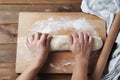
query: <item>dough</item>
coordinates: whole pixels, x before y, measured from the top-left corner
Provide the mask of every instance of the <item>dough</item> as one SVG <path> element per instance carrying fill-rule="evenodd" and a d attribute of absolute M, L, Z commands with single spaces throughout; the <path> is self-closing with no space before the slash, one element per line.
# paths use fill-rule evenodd
<path fill-rule="evenodd" d="M 50 47 L 51 49 L 49 50 L 54 51 L 59 51 L 70 50 L 69 41 L 69 37 L 66 35 L 60 35 L 58 36 L 53 36 L 52 41 L 51 39 Z"/>
<path fill-rule="evenodd" d="M 67 35 L 60 35 L 56 36 L 53 36 L 53 37 L 50 44 L 50 51 L 61 51 L 70 50 L 69 40 L 69 36 Z M 103 45 L 102 39 L 101 38 L 96 36 L 92 36 L 94 40 L 94 44 L 92 50 L 93 51 L 101 49 Z"/>

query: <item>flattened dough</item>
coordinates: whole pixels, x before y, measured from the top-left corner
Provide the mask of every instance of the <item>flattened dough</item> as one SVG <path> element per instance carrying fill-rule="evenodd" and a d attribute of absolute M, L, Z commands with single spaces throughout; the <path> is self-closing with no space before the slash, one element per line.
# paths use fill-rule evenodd
<path fill-rule="evenodd" d="M 70 50 L 69 39 L 68 35 L 59 35 L 57 36 L 53 36 L 53 37 L 50 44 L 50 49 L 51 47 L 50 51 L 61 51 Z M 102 39 L 101 38 L 96 36 L 92 36 L 94 40 L 94 44 L 92 50 L 93 51 L 95 51 L 101 49 L 103 45 Z"/>

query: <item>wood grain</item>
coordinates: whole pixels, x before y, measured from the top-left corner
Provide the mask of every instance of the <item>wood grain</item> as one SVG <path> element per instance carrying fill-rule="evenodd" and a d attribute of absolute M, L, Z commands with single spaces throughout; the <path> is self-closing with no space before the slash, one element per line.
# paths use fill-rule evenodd
<path fill-rule="evenodd" d="M 16 44 L 10 44 L 6 43 L 8 44 L 0 44 L 0 62 L 3 63 L 11 63 L 11 64 L 17 61 L 15 61 L 16 59 Z M 51 72 L 52 71 L 56 72 L 58 70 L 53 69 L 49 67 L 48 66 L 49 66 L 49 62 L 51 62 L 52 60 L 53 64 L 59 63 L 62 64 L 60 63 L 64 64 L 66 62 L 73 61 L 73 57 L 71 53 L 67 53 L 65 52 L 63 53 L 51 53 L 49 56 L 47 63 L 44 65 L 47 67 L 44 67 L 41 72 L 45 73 L 46 72 L 46 68 L 48 69 L 47 72 Z M 91 72 L 94 68 L 94 66 L 92 65 L 96 64 L 97 58 L 100 56 L 98 55 L 91 55 L 90 61 L 89 72 Z M 65 59 L 61 61 L 61 60 L 63 56 L 66 56 L 63 58 Z M 15 66 L 14 69 L 15 71 Z M 70 71 L 72 70 L 67 70 Z"/>
<path fill-rule="evenodd" d="M 24 12 L 28 12 L 26 11 L 33 12 L 76 12 L 81 11 L 80 6 L 80 4 L 40 4 L 38 5 L 0 5 L 0 11 L 5 11 L 9 12 L 7 11 L 14 12 L 22 12 L 20 11 Z"/>
<path fill-rule="evenodd" d="M 18 31 L 17 33 L 18 29 L 18 25 L 16 24 L 0 24 L 0 43 L 7 43 L 5 44 L 10 43 L 16 43 L 17 39 L 17 35 Z"/>
<path fill-rule="evenodd" d="M 0 11 L 0 24 L 4 24 L 8 23 L 6 24 L 11 23 L 17 23 L 18 21 L 18 12 L 12 12 L 6 11 L 8 12 Z"/>
<path fill-rule="evenodd" d="M 3 63 L 15 62 L 16 58 L 16 46 L 18 45 L 14 44 L 10 44 L 6 43 L 7 44 L 0 44 L 0 62 Z"/>
<path fill-rule="evenodd" d="M 16 79 L 19 75 L 15 73 L 15 63 L 0 63 L 0 80 L 16 80 Z M 46 80 L 70 80 L 72 75 L 73 74 L 38 74 L 38 75 L 35 80 L 41 80 L 39 79 Z M 88 74 L 88 76 L 89 76 L 89 75 Z"/>
<path fill-rule="evenodd" d="M 0 63 L 0 80 L 15 80 L 19 75 L 15 73 L 15 63 Z M 45 80 L 70 80 L 71 76 L 71 74 L 53 74 L 55 75 L 49 74 L 50 75 L 46 74 L 38 74 L 38 77 L 37 75 L 36 80 L 39 80 L 41 78 Z"/>
<path fill-rule="evenodd" d="M 11 75 L 15 73 L 15 68 L 14 70 L 15 66 L 15 63 L 0 63 L 0 76 L 9 75 Z"/>
<path fill-rule="evenodd" d="M 0 12 L 0 35 L 1 39 L 0 37 L 0 43 L 16 43 L 17 42 L 16 39 L 17 41 L 17 36 L 18 22 L 18 12 Z M 98 17 L 94 16 L 91 17 L 91 16 L 86 15 L 86 17 L 93 19 L 100 19 Z M 82 14 L 81 14 L 81 15 L 85 16 Z"/>
<path fill-rule="evenodd" d="M 49 0 L 51 1 L 47 0 L 0 0 L 0 4 L 68 4 L 79 3 L 80 4 L 82 0 Z"/>
<path fill-rule="evenodd" d="M 15 63 L 0 63 L 0 80 L 16 80 L 16 79 L 19 75 L 15 73 Z M 71 74 L 38 74 L 38 75 L 35 80 L 41 80 L 39 79 L 50 80 L 70 80 L 71 76 Z"/>
<path fill-rule="evenodd" d="M 19 12 L 12 12 L 10 11 L 11 12 L 7 11 L 3 12 L 5 11 L 0 11 L 0 24 L 4 24 L 8 23 L 6 24 L 11 23 L 18 23 L 18 16 Z M 86 17 L 87 19 L 87 17 L 91 19 L 93 19 L 96 20 L 94 19 L 100 20 L 101 20 L 101 19 L 94 15 L 91 16 L 91 14 L 88 15 L 87 13 L 81 13 L 82 18 L 83 17 Z M 46 12 L 49 13 L 53 13 L 51 12 Z M 69 13 L 73 13 L 75 12 L 71 12 Z M 44 15 L 44 12 L 40 12 L 43 13 Z M 54 12 L 57 13 L 59 12 Z M 34 13 L 34 12 L 33 11 L 33 13 Z M 76 13 L 77 13 L 77 12 L 76 11 Z M 79 12 L 78 11 L 78 13 L 79 13 Z M 84 16 L 85 15 L 87 16 Z"/>
<path fill-rule="evenodd" d="M 0 63 L 0 80 L 16 80 L 16 79 L 19 75 L 15 73 L 15 63 Z M 70 80 L 71 76 L 71 74 L 38 74 L 38 75 L 35 80 L 41 80 L 39 79 L 50 80 Z"/>

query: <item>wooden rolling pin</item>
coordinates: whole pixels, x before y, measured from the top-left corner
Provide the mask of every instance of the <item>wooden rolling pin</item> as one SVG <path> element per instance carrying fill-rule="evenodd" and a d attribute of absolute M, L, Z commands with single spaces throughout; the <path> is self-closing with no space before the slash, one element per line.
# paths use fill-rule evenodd
<path fill-rule="evenodd" d="M 93 73 L 91 77 L 92 79 L 93 80 L 100 80 L 101 77 L 104 70 L 106 64 L 109 56 L 114 43 L 117 36 L 119 32 L 120 28 L 120 13 L 119 11 L 116 15 L 112 25 L 111 28 L 110 32 L 107 38 L 103 48 L 100 56 L 99 57 L 98 61 L 96 65 Z"/>

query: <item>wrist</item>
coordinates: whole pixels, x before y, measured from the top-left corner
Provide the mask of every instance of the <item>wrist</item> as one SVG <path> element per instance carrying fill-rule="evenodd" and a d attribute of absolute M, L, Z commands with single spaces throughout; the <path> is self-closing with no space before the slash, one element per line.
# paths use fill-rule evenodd
<path fill-rule="evenodd" d="M 30 73 L 35 75 L 39 73 L 40 68 L 34 65 L 35 66 L 30 65 L 26 70 L 25 72 L 26 74 L 30 74 Z"/>
<path fill-rule="evenodd" d="M 37 64 L 31 64 L 30 67 L 31 69 L 36 70 L 36 69 L 39 70 L 41 69 L 41 66 Z"/>
<path fill-rule="evenodd" d="M 75 62 L 77 62 L 82 63 L 80 62 L 88 64 L 89 60 L 87 58 L 76 56 L 75 58 Z"/>
<path fill-rule="evenodd" d="M 88 67 L 88 61 L 84 60 L 76 60 L 74 65 L 74 69 L 75 67 L 78 71 L 79 70 L 87 71 Z"/>
<path fill-rule="evenodd" d="M 32 61 L 30 66 L 34 69 L 41 69 L 42 65 L 43 67 L 43 62 L 42 62 L 38 60 L 34 60 Z"/>
<path fill-rule="evenodd" d="M 81 67 L 88 68 L 88 65 L 89 61 L 87 59 L 83 58 L 75 58 L 75 66 Z"/>

